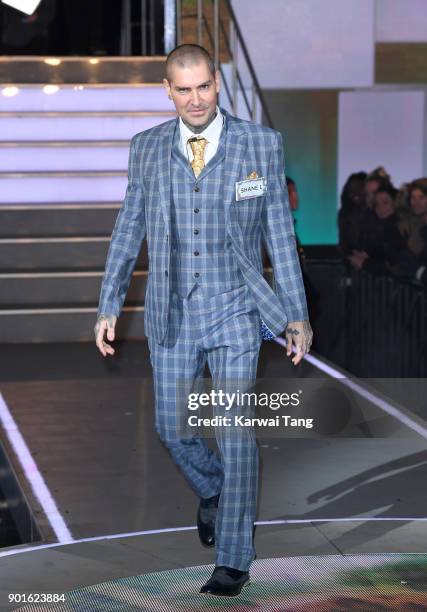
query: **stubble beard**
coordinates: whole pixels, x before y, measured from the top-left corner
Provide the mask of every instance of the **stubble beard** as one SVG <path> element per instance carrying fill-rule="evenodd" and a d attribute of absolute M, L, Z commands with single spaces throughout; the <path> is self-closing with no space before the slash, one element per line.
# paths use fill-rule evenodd
<path fill-rule="evenodd" d="M 211 115 L 205 123 L 201 125 L 195 126 L 191 124 L 182 117 L 181 117 L 184 124 L 194 133 L 200 133 L 202 132 L 212 123 L 215 118 L 217 114 L 217 112 L 216 107 L 215 109 Z"/>

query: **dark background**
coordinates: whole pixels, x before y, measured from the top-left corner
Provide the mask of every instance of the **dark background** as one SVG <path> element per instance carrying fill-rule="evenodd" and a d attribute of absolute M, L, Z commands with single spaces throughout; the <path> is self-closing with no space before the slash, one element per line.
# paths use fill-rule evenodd
<path fill-rule="evenodd" d="M 34 14 L 29 16 L 3 4 L 0 4 L 0 54 L 5 55 L 113 55 L 120 55 L 120 41 L 122 10 L 122 2 L 118 0 L 42 0 Z M 141 34 L 147 38 L 147 54 L 156 55 L 164 55 L 163 34 L 164 10 L 163 0 L 147 1 L 144 19 L 145 27 L 141 27 L 142 15 L 141 0 L 131 0 L 132 37 L 132 55 L 141 55 Z M 155 37 L 151 41 L 149 22 L 154 22 Z"/>

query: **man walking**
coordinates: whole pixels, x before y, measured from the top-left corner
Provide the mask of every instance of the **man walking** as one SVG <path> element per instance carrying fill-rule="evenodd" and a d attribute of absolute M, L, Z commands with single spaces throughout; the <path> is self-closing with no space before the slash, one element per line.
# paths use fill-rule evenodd
<path fill-rule="evenodd" d="M 115 351 L 104 339 L 114 340 L 114 326 L 120 313 L 143 240 L 147 237 L 149 261 L 144 320 L 154 378 L 156 430 L 200 500 L 196 521 L 201 542 L 216 549 L 215 570 L 200 592 L 218 595 L 237 595 L 249 579 L 249 566 L 255 557 L 253 534 L 258 486 L 258 450 L 253 428 L 241 427 L 229 432 L 224 426 L 215 429 L 220 456 L 209 449 L 204 438 L 183 436 L 181 428 L 186 409 L 177 399 L 179 384 L 186 380 L 188 388 L 202 378 L 206 360 L 215 386 L 232 381 L 241 391 L 255 381 L 261 338 L 272 337 L 286 330 L 288 357 L 295 343 L 296 353 L 292 360 L 295 366 L 310 349 L 312 338 L 284 176 L 282 138 L 279 132 L 233 116 L 217 105 L 221 77 L 206 49 L 198 45 L 186 44 L 176 47 L 167 57 L 164 85 L 177 110 L 178 117 L 134 136 L 131 141 L 128 188 L 111 237 L 100 297 L 95 333 L 97 346 L 104 357 Z M 275 277 L 274 291 L 262 276 L 261 241 L 266 245 Z M 214 413 L 224 414 L 215 406 Z"/>

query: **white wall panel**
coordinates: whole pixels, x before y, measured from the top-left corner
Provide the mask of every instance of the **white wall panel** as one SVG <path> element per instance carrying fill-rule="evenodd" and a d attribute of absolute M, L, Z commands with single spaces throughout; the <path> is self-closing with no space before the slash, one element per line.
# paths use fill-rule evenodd
<path fill-rule="evenodd" d="M 338 194 L 350 174 L 362 170 L 369 171 L 382 164 L 390 174 L 395 185 L 399 188 L 400 184 L 421 176 L 424 172 L 424 133 L 425 95 L 424 91 L 373 91 L 369 92 L 342 92 L 339 96 L 338 143 Z"/>
<path fill-rule="evenodd" d="M 376 0 L 375 38 L 377 42 L 427 42 L 427 0 Z"/>
<path fill-rule="evenodd" d="M 271 0 L 261 3 L 256 0 L 231 0 L 261 86 L 268 89 L 334 88 L 368 86 L 373 85 L 374 61 L 374 19 L 375 5 L 373 0 Z"/>

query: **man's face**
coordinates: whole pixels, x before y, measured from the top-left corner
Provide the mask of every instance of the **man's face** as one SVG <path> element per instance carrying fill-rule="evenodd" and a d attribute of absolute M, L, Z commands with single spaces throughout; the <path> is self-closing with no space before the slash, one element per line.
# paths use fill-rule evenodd
<path fill-rule="evenodd" d="M 167 79 L 163 79 L 163 83 L 166 89 L 167 93 L 171 96 L 178 114 L 189 124 L 196 127 L 204 124 L 214 112 L 217 104 L 218 94 L 220 90 L 220 74 L 217 69 L 215 77 L 210 73 L 206 62 L 201 61 L 197 64 L 183 68 L 176 65 L 172 67 L 171 74 L 171 82 L 169 83 Z"/>

